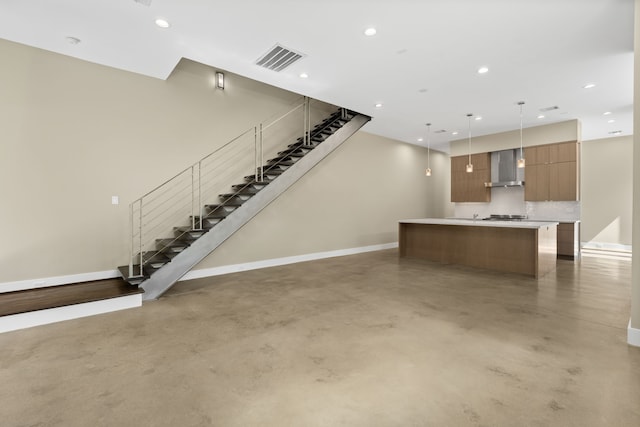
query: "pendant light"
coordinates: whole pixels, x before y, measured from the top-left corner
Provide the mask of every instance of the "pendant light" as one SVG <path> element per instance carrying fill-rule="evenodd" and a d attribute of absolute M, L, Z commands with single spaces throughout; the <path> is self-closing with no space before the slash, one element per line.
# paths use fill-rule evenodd
<path fill-rule="evenodd" d="M 474 115 L 470 113 L 468 115 L 467 113 L 468 121 L 468 152 L 469 162 L 466 166 L 466 172 L 468 173 L 472 173 L 473 171 L 473 166 L 471 160 L 471 117 Z"/>
<path fill-rule="evenodd" d="M 425 170 L 425 174 L 427 177 L 431 176 L 432 172 L 431 168 L 430 167 L 430 129 L 431 123 L 427 123 L 426 125 L 428 130 L 427 133 L 427 142 L 428 154 L 427 169 Z"/>
<path fill-rule="evenodd" d="M 523 155 L 523 115 L 522 110 L 523 112 L 523 105 L 525 104 L 524 100 L 517 103 L 520 107 L 520 157 L 517 161 L 517 167 L 520 168 L 524 168 L 525 166 L 525 159 Z"/>

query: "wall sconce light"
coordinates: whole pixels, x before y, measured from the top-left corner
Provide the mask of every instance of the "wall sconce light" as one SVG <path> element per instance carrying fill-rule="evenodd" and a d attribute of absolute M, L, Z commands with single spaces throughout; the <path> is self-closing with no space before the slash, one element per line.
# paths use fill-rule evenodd
<path fill-rule="evenodd" d="M 221 72 L 216 72 L 216 87 L 220 89 L 224 90 L 224 74 Z"/>

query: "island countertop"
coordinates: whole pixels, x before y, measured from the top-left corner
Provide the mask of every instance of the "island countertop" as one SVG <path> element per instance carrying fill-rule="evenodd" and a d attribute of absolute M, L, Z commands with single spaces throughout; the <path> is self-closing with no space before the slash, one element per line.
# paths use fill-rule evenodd
<path fill-rule="evenodd" d="M 421 219 L 407 219 L 398 221 L 401 224 L 419 224 L 442 225 L 474 226 L 485 227 L 516 228 L 539 229 L 545 227 L 559 224 L 559 222 L 553 221 L 499 221 L 476 219 L 435 218 L 423 218 Z"/>

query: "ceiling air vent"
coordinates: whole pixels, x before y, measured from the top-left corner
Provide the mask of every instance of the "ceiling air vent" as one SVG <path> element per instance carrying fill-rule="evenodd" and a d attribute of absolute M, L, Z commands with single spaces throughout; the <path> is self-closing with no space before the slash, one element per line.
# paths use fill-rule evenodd
<path fill-rule="evenodd" d="M 134 2 L 141 4 L 148 7 L 151 5 L 152 0 L 134 0 Z"/>
<path fill-rule="evenodd" d="M 301 59 L 304 55 L 284 47 L 278 44 L 276 44 L 273 48 L 256 61 L 257 65 L 277 72 L 281 71 L 293 63 Z"/>
<path fill-rule="evenodd" d="M 438 134 L 440 133 L 444 133 L 448 132 L 444 129 L 441 129 L 434 132 L 434 133 Z"/>

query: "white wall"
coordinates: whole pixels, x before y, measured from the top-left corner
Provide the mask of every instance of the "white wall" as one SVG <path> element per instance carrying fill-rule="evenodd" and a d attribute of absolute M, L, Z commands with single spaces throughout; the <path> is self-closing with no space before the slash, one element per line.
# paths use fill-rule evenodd
<path fill-rule="evenodd" d="M 632 237 L 633 171 L 633 136 L 622 136 L 605 139 L 586 141 L 582 145 L 582 171 L 581 176 L 582 198 L 582 241 L 592 246 L 609 246 L 614 245 L 631 246 Z"/>
<path fill-rule="evenodd" d="M 632 345 L 640 347 L 640 257 L 634 256 L 632 260 L 631 306 L 631 316 L 628 329 L 628 343 Z M 640 48 L 640 0 L 635 0 L 634 5 L 634 89 L 634 105 L 640 105 L 640 54 L 637 53 Z M 633 167 L 633 181 L 634 185 L 633 194 L 633 219 L 636 225 L 633 227 L 632 246 L 640 247 L 640 167 Z M 640 129 L 640 108 L 634 109 L 634 127 L 636 130 Z M 633 153 L 634 165 L 640 165 L 640 150 L 636 149 Z M 640 138 L 634 135 L 633 139 L 640 144 Z"/>

